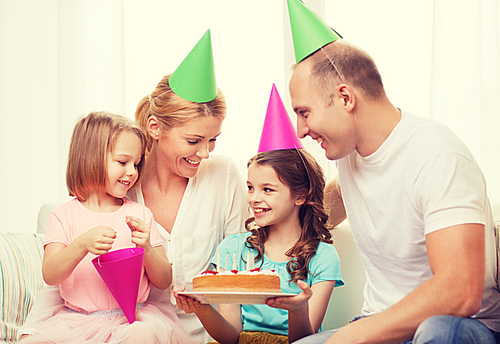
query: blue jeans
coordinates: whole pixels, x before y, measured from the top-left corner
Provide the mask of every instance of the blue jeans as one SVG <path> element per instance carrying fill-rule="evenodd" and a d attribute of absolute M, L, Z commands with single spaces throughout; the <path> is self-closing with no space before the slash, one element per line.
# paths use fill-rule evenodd
<path fill-rule="evenodd" d="M 461 318 L 457 317 L 440 315 L 429 318 L 422 322 L 418 328 L 412 341 L 405 342 L 405 344 L 421 344 L 428 343 L 451 344 L 500 344 L 500 332 L 495 332 L 491 330 L 478 320 L 470 318 Z M 306 337 L 293 343 L 300 344 L 322 344 L 339 329 L 334 329 Z M 359 317 L 353 320 L 359 319 Z"/>

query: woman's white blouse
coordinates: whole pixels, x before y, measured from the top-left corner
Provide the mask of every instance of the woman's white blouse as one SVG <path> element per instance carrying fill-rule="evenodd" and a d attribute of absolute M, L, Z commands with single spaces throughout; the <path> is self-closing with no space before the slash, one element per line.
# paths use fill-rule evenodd
<path fill-rule="evenodd" d="M 192 290 L 192 279 L 202 271 L 208 270 L 211 258 L 214 254 L 217 246 L 226 237 L 232 234 L 244 231 L 244 222 L 249 216 L 246 200 L 246 187 L 236 165 L 232 159 L 226 157 L 213 155 L 208 159 L 202 161 L 196 175 L 189 179 L 171 234 L 158 224 L 158 230 L 164 241 L 163 248 L 173 268 L 173 287 L 185 287 L 187 291 Z M 201 342 L 209 338 L 196 316 L 177 310 L 183 326 L 188 333 Z M 164 302 L 169 301 L 176 304 L 170 292 L 155 290 L 152 285 L 149 300 Z M 141 188 L 139 186 L 129 192 L 128 198 L 144 205 L 144 200 Z"/>

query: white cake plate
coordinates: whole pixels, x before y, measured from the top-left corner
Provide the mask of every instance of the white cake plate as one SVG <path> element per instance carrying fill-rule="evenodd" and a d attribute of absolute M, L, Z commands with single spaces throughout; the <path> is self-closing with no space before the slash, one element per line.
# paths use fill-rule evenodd
<path fill-rule="evenodd" d="M 289 293 L 280 293 L 258 292 L 192 292 L 179 292 L 176 294 L 188 296 L 195 299 L 204 304 L 265 304 L 267 300 L 271 298 L 295 296 L 297 294 Z"/>

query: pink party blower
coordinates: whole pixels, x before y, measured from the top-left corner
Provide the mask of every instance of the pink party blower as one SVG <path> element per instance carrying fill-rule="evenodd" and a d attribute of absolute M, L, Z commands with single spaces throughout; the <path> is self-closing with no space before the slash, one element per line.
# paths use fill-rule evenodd
<path fill-rule="evenodd" d="M 103 280 L 119 305 L 130 324 L 134 323 L 139 286 L 143 266 L 144 248 L 131 248 L 119 249 L 97 257 L 91 260 Z"/>

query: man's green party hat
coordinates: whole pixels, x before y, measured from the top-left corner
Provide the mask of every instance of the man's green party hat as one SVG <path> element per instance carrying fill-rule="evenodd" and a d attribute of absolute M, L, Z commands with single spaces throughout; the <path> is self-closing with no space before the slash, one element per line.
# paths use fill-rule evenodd
<path fill-rule="evenodd" d="M 291 28 L 296 61 L 298 63 L 327 44 L 342 38 L 343 37 L 325 23 L 323 19 L 306 6 L 299 0 L 287 0 Z"/>

